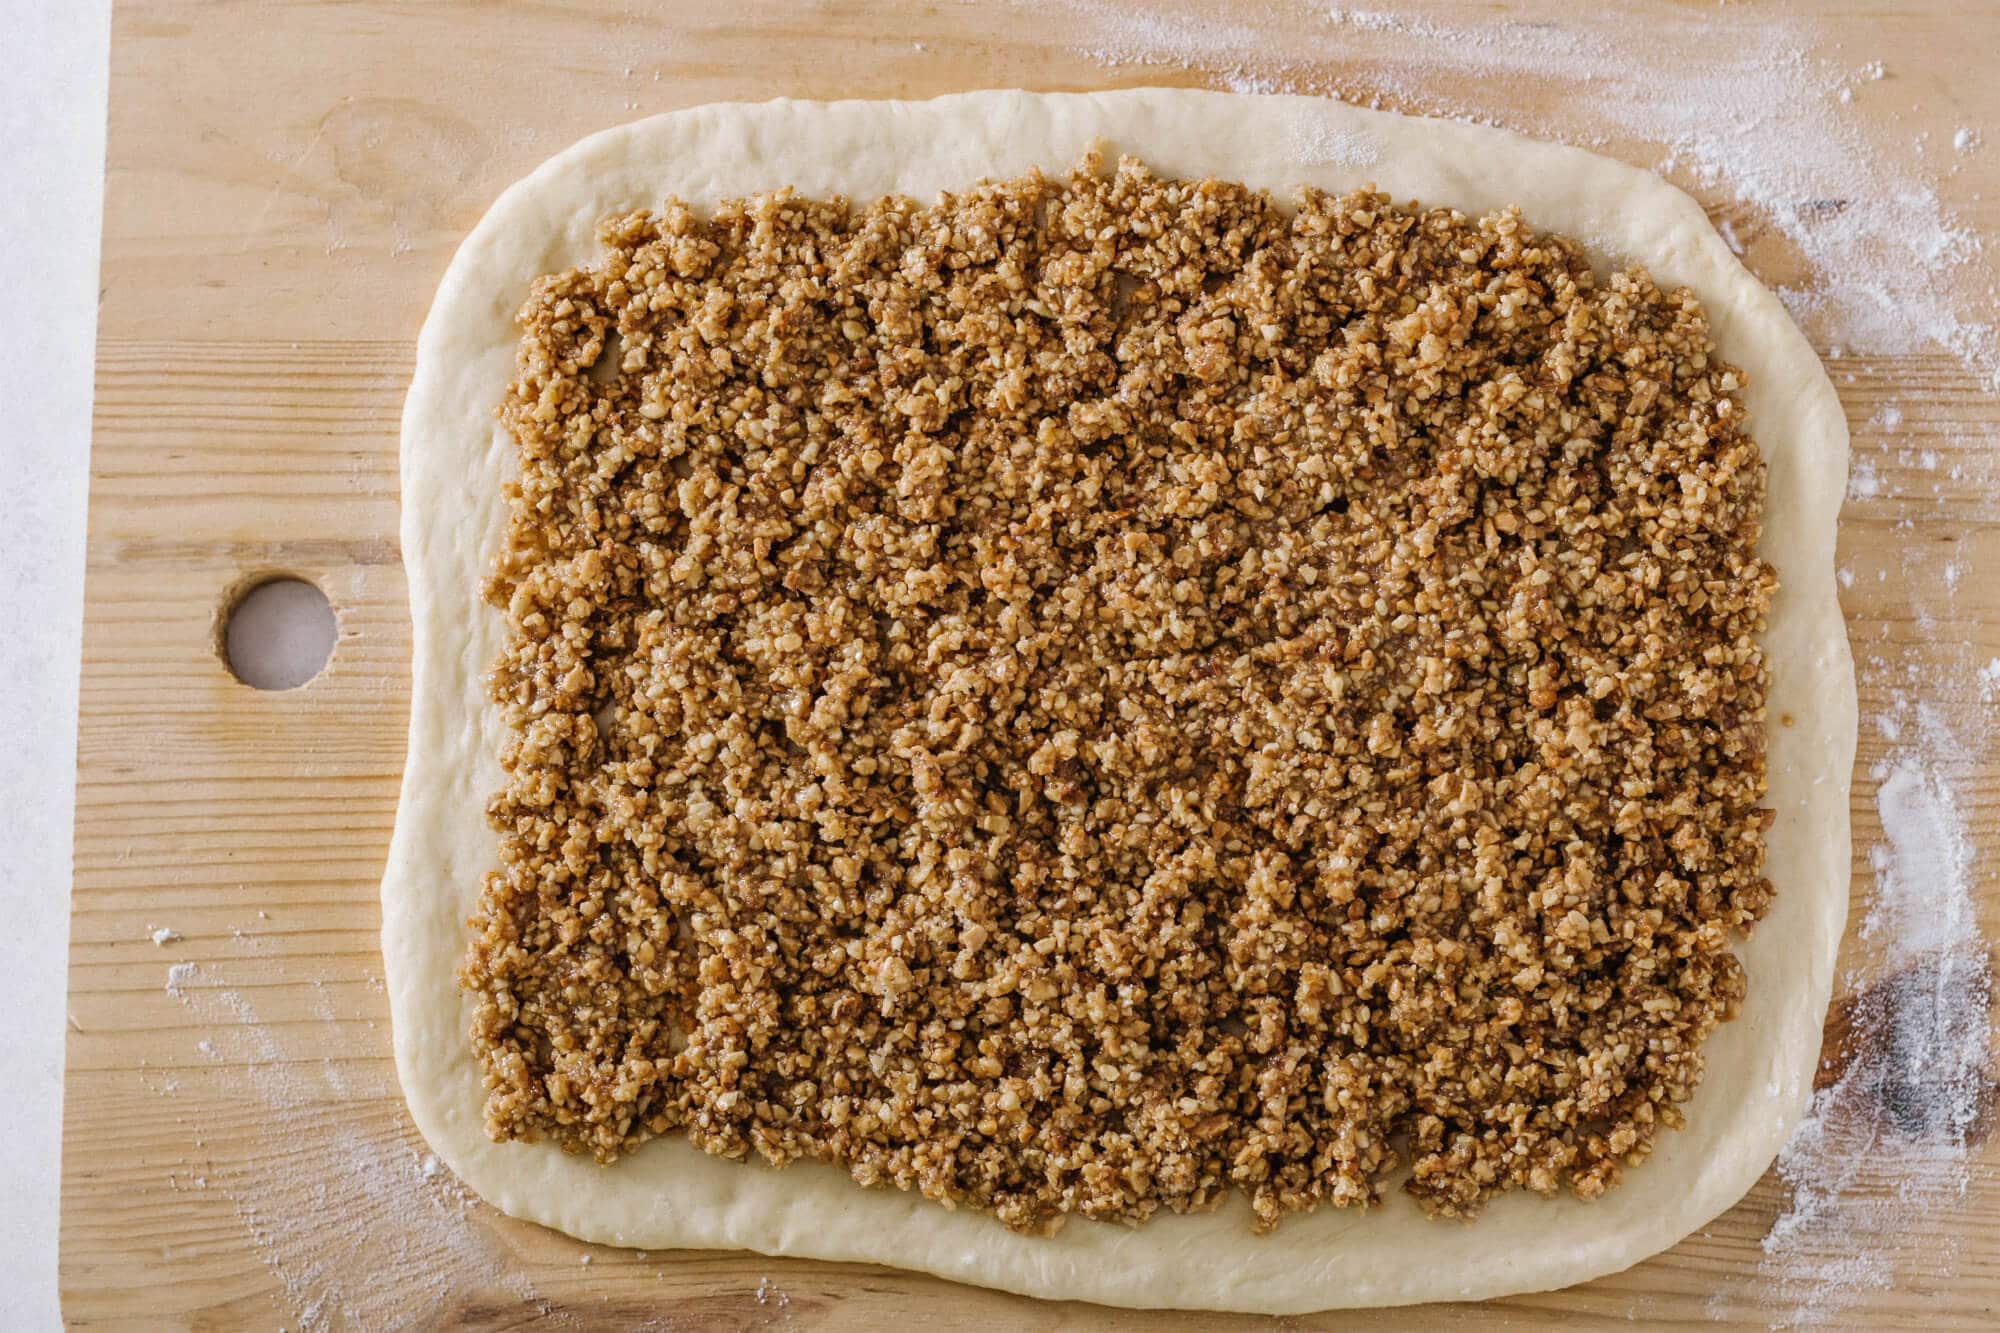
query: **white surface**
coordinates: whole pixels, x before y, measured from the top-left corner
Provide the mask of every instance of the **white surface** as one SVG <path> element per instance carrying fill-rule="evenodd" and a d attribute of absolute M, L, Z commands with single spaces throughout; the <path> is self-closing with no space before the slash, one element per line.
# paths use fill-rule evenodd
<path fill-rule="evenodd" d="M 321 672 L 335 647 L 339 628 L 325 593 L 311 583 L 297 579 L 277 579 L 254 586 L 232 608 L 225 628 L 225 649 L 230 668 L 241 681 L 260 690 L 288 690 L 303 685 Z"/>
<path fill-rule="evenodd" d="M 1594 154 L 1479 126 L 1373 112 L 1321 99 L 1149 90 L 1071 96 L 992 92 L 922 101 L 699 106 L 608 131 L 568 149 L 506 192 L 458 251 L 424 327 L 402 428 L 402 537 L 415 635 L 410 747 L 383 891 L 384 941 L 398 1068 L 414 1119 L 437 1154 L 494 1206 L 588 1239 L 649 1249 L 693 1246 L 888 1264 L 1030 1295 L 1125 1305 L 1288 1312 L 1537 1291 L 1615 1271 L 1668 1246 L 1735 1203 L 1767 1167 L 1807 1102 L 1848 897 L 1848 784 L 1855 739 L 1855 690 L 1833 570 L 1835 521 L 1847 480 L 1847 429 L 1831 383 L 1780 302 L 1744 270 L 1692 200 L 1654 175 Z M 1598 1202 L 1504 1195 L 1471 1227 L 1429 1224 L 1398 1190 L 1375 1212 L 1322 1209 L 1255 1240 L 1241 1198 L 1215 1213 L 1156 1217 L 1140 1229 L 1075 1220 L 1053 1239 L 1019 1236 L 973 1210 L 946 1211 L 910 1192 L 859 1189 L 831 1167 L 800 1163 L 778 1173 L 726 1162 L 677 1139 L 659 1140 L 608 1171 L 549 1142 L 493 1144 L 484 1133 L 482 1076 L 465 1034 L 472 1004 L 453 979 L 482 872 L 496 856 L 483 798 L 502 784 L 496 761 L 505 727 L 482 682 L 506 629 L 477 593 L 505 521 L 500 486 L 514 471 L 512 443 L 492 412 L 515 368 L 515 296 L 533 276 L 591 261 L 597 219 L 675 194 L 699 205 L 789 182 L 808 195 L 932 194 L 982 176 L 1068 168 L 1099 138 L 1173 175 L 1218 174 L 1281 194 L 1304 182 L 1340 192 L 1374 180 L 1393 195 L 1483 213 L 1517 202 L 1531 224 L 1567 234 L 1701 296 L 1722 353 L 1749 373 L 1746 407 L 1770 472 L 1762 552 L 1782 574 L 1767 633 L 1770 716 L 1793 715 L 1801 725 L 1770 729 L 1768 871 L 1780 894 L 1758 932 L 1736 948 L 1750 984 L 1742 1015 L 1708 1039 L 1708 1075 L 1687 1109 L 1689 1128 L 1662 1136 L 1653 1157 Z"/>
<path fill-rule="evenodd" d="M 0 603 L 9 615 L 0 645 L 0 809 L 7 812 L 6 854 L 0 857 L 0 907 L 10 928 L 0 932 L 0 1003 L 8 1017 L 9 1085 L 0 1102 L 0 1330 L 57 1328 L 56 1274 L 61 1090 L 78 657 L 110 8 L 107 0 L 0 0 L 0 49 L 8 53 L 7 75 L 0 79 L 0 158 L 9 176 L 0 194 L 0 364 L 27 368 L 9 379 L 4 421 L 0 421 L 0 534 Z"/>

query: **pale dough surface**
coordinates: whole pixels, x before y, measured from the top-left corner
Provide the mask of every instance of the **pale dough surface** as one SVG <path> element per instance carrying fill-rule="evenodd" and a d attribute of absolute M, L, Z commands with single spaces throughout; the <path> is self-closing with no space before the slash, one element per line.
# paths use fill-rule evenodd
<path fill-rule="evenodd" d="M 1846 426 L 1831 383 L 1780 303 L 1742 268 L 1691 199 L 1650 173 L 1588 153 L 1469 124 L 1394 116 L 1315 98 L 1140 90 L 1072 96 L 987 91 L 928 101 L 711 105 L 655 117 L 585 139 L 506 191 L 459 249 L 423 329 L 402 434 L 402 538 L 414 627 L 414 688 L 407 763 L 383 893 L 385 951 L 399 1073 L 413 1117 L 434 1150 L 475 1192 L 504 1211 L 595 1241 L 652 1249 L 699 1247 L 887 1264 L 1045 1298 L 1278 1313 L 1496 1295 L 1561 1286 L 1620 1269 L 1671 1245 L 1735 1203 L 1765 1170 L 1808 1098 L 1848 895 L 1848 790 L 1856 716 L 1852 669 L 1834 584 L 1835 521 L 1846 482 Z M 1074 1220 L 1053 1239 L 1015 1235 L 982 1213 L 949 1210 L 910 1192 L 861 1188 L 835 1169 L 808 1162 L 779 1171 L 709 1157 L 676 1138 L 657 1141 L 608 1169 L 549 1145 L 493 1144 L 482 1130 L 482 1085 L 467 1035 L 471 1007 L 453 980 L 482 876 L 497 860 L 482 808 L 500 782 L 500 719 L 486 704 L 481 677 L 502 648 L 504 623 L 477 592 L 503 534 L 502 481 L 514 472 L 512 444 L 493 414 L 513 371 L 516 311 L 533 276 L 590 262 L 598 219 L 676 195 L 697 205 L 789 184 L 810 195 L 933 194 L 1029 169 L 1067 170 L 1092 144 L 1141 156 L 1161 174 L 1220 176 L 1270 190 L 1282 201 L 1301 183 L 1340 192 L 1372 182 L 1395 197 L 1477 213 L 1516 204 L 1531 225 L 1582 240 L 1597 258 L 1642 262 L 1663 286 L 1689 285 L 1705 303 L 1722 353 L 1749 372 L 1749 422 L 1770 465 L 1764 551 L 1782 578 L 1767 640 L 1771 677 L 1769 873 L 1780 891 L 1770 915 L 1740 952 L 1750 980 L 1744 1013 L 1709 1040 L 1709 1074 L 1688 1109 L 1689 1129 L 1665 1133 L 1653 1158 L 1599 1202 L 1509 1194 L 1472 1224 L 1430 1221 L 1395 1187 L 1378 1211 L 1320 1210 L 1256 1238 L 1240 1198 L 1216 1213 L 1159 1217 L 1139 1229 Z"/>

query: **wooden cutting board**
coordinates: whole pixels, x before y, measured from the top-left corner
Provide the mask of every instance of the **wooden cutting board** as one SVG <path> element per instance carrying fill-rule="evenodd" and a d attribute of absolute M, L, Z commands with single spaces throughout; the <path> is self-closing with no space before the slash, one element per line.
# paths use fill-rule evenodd
<path fill-rule="evenodd" d="M 408 692 L 406 598 L 397 545 L 397 421 L 419 323 L 455 244 L 500 189 L 582 134 L 654 111 L 724 98 L 922 96 L 980 86 L 1074 89 L 1166 83 L 1329 90 L 1399 109 L 1466 108 L 1653 165 L 1667 146 L 1609 128 L 1548 59 L 1508 59 L 1508 42 L 1581 39 L 1629 59 L 1631 95 L 1675 97 L 1696 15 L 1722 47 L 1791 14 L 1815 58 L 1884 68 L 1853 112 L 1870 133 L 1940 153 L 1963 125 L 2000 140 L 2000 11 L 1939 4 L 1845 4 L 1807 22 L 1808 5 L 1641 3 L 1580 19 L 1492 0 L 1417 5 L 1398 20 L 1289 1 L 1131 16 L 1106 0 L 688 5 L 655 14 L 532 3 L 234 3 L 119 0 L 114 27 L 77 795 L 61 1270 L 65 1313 L 83 1327 L 516 1327 L 546 1315 L 566 1327 L 1064 1327 L 1249 1327 L 1260 1321 L 1118 1313 L 1011 1297 L 888 1270 L 704 1253 L 639 1254 L 592 1247 L 500 1216 L 455 1189 L 408 1124 L 392 1069 L 376 896 L 399 783 Z M 1971 454 L 2000 407 L 1957 358 L 1915 348 L 1902 357 L 1844 357 L 1837 380 L 1879 491 L 1850 505 L 1841 530 L 1852 638 L 1895 670 L 1863 671 L 1864 718 L 1899 689 L 2000 651 L 2000 592 L 1976 575 L 2000 553 L 2000 504 Z M 1789 1195 L 1774 1174 L 1714 1226 L 1626 1273 L 1566 1292 L 1374 1317 L 1380 1324 L 1784 1320 L 1790 1308 L 1758 1245 Z M 1841 1296 L 1839 1319 L 1875 1326 L 1981 1322 L 2000 1304 L 2000 1156 L 1980 1148 L 1966 1194 L 1914 1219 L 1880 1286 Z M 217 615 L 230 589 L 270 572 L 311 579 L 338 610 L 339 643 L 326 672 L 301 690 L 264 694 L 236 682 L 216 654 Z M 1958 799 L 1983 842 L 1974 875 L 1989 934 L 2000 922 L 2000 766 L 1983 750 L 1961 768 Z M 1767 282 L 1798 282 L 1800 260 L 1726 181 L 1680 177 L 1731 224 Z M 1938 194 L 1981 236 L 2000 237 L 2000 142 L 1937 175 Z M 1890 742 L 1865 725 L 1854 800 L 1857 905 L 1871 880 L 1865 850 L 1881 838 L 1870 771 Z M 1910 614 L 1910 589 L 1952 560 L 1971 571 L 1943 618 Z M 1914 430 L 1937 457 L 1918 479 L 1902 452 Z M 1877 407 L 1895 402 L 1904 438 L 1892 449 Z M 1802 183 L 1799 208 L 1838 208 Z"/>

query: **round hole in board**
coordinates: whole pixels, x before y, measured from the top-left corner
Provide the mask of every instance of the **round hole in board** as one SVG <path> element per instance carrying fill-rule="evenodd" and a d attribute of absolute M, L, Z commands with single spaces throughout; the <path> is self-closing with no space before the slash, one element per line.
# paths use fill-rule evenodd
<path fill-rule="evenodd" d="M 300 578 L 279 576 L 259 581 L 238 592 L 226 607 L 221 639 L 225 663 L 238 681 L 261 690 L 289 690 L 303 685 L 321 673 L 335 646 L 338 631 L 335 616 L 327 597 L 318 587 Z"/>

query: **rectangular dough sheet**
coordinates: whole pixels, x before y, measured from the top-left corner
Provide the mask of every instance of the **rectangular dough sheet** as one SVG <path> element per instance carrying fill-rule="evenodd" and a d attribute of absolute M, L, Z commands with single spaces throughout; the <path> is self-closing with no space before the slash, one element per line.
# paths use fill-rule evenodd
<path fill-rule="evenodd" d="M 1734 1204 L 1766 1169 L 1807 1102 L 1847 903 L 1849 778 L 1857 717 L 1851 664 L 1834 585 L 1834 525 L 1846 482 L 1847 430 L 1832 385 L 1779 301 L 1744 270 L 1690 198 L 1652 174 L 1593 154 L 1474 125 L 1372 112 L 1325 99 L 1150 89 L 1077 95 L 985 91 L 927 101 L 709 105 L 647 119 L 585 139 L 506 191 L 459 249 L 423 329 L 402 432 L 402 539 L 414 626 L 414 688 L 405 779 L 383 890 L 385 952 L 399 1074 L 415 1121 L 437 1155 L 493 1206 L 589 1240 L 651 1249 L 702 1247 L 891 1265 L 1035 1296 L 1105 1303 L 1281 1313 L 1489 1296 L 1566 1285 L 1618 1270 L 1669 1246 Z M 1160 174 L 1236 179 L 1285 199 L 1302 183 L 1341 193 L 1371 183 L 1394 196 L 1475 214 L 1518 204 L 1531 227 L 1571 235 L 1603 259 L 1641 262 L 1664 287 L 1689 285 L 1705 303 L 1722 354 L 1749 372 L 1749 421 L 1770 468 L 1763 552 L 1782 579 L 1768 631 L 1772 912 L 1740 951 L 1750 990 L 1741 1016 L 1710 1037 L 1708 1077 L 1687 1109 L 1689 1128 L 1662 1134 L 1655 1156 L 1597 1202 L 1509 1193 L 1471 1224 L 1429 1220 L 1395 1188 L 1379 1210 L 1322 1209 L 1255 1237 L 1241 1196 L 1212 1214 L 1160 1216 L 1139 1228 L 1074 1219 L 1053 1239 L 1014 1234 L 988 1216 L 891 1189 L 863 1189 L 834 1168 L 806 1162 L 781 1170 L 711 1158 L 677 1138 L 659 1140 L 608 1168 L 548 1144 L 492 1143 L 482 1129 L 482 1081 L 468 1035 L 471 1002 L 453 980 L 482 876 L 498 859 L 483 807 L 499 785 L 500 719 L 486 702 L 482 675 L 503 648 L 504 622 L 478 591 L 501 539 L 514 446 L 493 413 L 513 373 L 517 310 L 534 276 L 591 262 L 597 221 L 677 195 L 698 206 L 789 184 L 810 195 L 933 194 L 1037 167 L 1060 174 L 1093 145 L 1140 156 Z"/>

